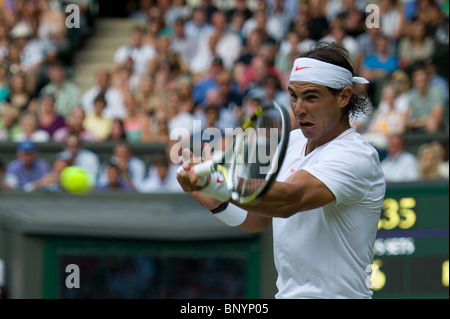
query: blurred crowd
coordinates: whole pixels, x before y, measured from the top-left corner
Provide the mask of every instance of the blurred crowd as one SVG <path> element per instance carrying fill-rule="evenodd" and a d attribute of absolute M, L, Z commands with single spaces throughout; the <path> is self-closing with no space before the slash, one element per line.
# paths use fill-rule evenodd
<path fill-rule="evenodd" d="M 448 141 L 434 141 L 421 146 L 416 154 L 408 152 L 405 146 L 405 134 L 412 133 L 431 135 L 448 131 L 449 85 L 438 66 L 437 53 L 446 48 L 448 57 L 449 21 L 448 0 L 231 0 L 225 1 L 139 0 L 128 18 L 136 23 L 129 31 L 128 42 L 117 48 L 109 69 L 91 70 L 96 84 L 83 92 L 72 79 L 76 71 L 71 58 L 82 46 L 80 39 L 90 32 L 87 17 L 90 0 L 69 1 L 47 0 L 0 0 L 0 141 L 17 142 L 17 159 L 9 163 L 0 163 L 0 188 L 59 190 L 58 175 L 67 164 L 86 167 L 96 178 L 98 191 L 113 189 L 144 192 L 181 191 L 175 179 L 173 166 L 167 154 L 156 154 L 151 163 L 146 163 L 132 152 L 133 143 L 171 143 L 170 132 L 175 128 L 183 128 L 193 134 L 195 121 L 202 124 L 200 129 L 238 127 L 255 106 L 275 101 L 289 108 L 288 81 L 293 60 L 319 42 L 335 42 L 346 48 L 357 73 L 372 81 L 366 88 L 372 103 L 372 113 L 352 120 L 352 124 L 379 150 L 387 181 L 412 181 L 426 179 L 448 179 Z M 85 142 L 116 142 L 110 158 L 101 164 L 98 155 L 82 146 Z M 80 7 L 81 25 L 75 36 L 67 29 L 65 6 L 73 2 Z M 50 164 L 39 157 L 38 149 L 41 142 L 61 143 L 64 149 Z M 367 10 L 369 4 L 375 4 L 379 12 Z"/>

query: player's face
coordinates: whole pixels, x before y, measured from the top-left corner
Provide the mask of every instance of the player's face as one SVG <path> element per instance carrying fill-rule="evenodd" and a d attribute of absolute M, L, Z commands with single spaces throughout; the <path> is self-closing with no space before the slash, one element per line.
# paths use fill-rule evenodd
<path fill-rule="evenodd" d="M 319 146 L 333 139 L 349 127 L 348 118 L 343 117 L 343 108 L 347 105 L 351 95 L 351 89 L 347 88 L 337 95 L 333 95 L 325 86 L 310 83 L 293 81 L 289 85 L 288 90 L 290 94 L 290 103 L 292 110 L 295 115 L 298 125 L 306 138 L 310 141 L 314 141 Z"/>

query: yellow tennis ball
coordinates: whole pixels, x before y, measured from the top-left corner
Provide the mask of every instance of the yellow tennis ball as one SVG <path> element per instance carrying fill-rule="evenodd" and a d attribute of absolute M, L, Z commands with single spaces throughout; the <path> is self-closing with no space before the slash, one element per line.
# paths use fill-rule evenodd
<path fill-rule="evenodd" d="M 94 180 L 90 173 L 84 169 L 80 167 L 76 166 L 69 166 L 64 168 L 60 176 L 60 180 L 61 184 L 64 188 L 70 192 L 77 194 L 84 194 L 91 191 L 94 186 Z"/>

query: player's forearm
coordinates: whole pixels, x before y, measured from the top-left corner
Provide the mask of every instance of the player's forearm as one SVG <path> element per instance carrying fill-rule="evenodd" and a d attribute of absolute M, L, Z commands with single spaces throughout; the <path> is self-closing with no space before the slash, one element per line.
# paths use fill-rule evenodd
<path fill-rule="evenodd" d="M 302 191 L 297 185 L 284 182 L 276 182 L 259 202 L 246 205 L 241 204 L 231 201 L 231 202 L 240 207 L 259 215 L 269 217 L 281 217 L 286 218 L 300 211 L 302 207 L 301 195 Z"/>

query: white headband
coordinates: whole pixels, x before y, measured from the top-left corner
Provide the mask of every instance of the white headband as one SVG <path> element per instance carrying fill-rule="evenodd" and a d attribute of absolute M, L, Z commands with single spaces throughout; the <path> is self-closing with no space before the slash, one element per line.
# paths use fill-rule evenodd
<path fill-rule="evenodd" d="M 346 87 L 352 87 L 353 83 L 367 84 L 369 81 L 362 77 L 353 77 L 350 71 L 342 67 L 315 59 L 309 58 L 297 58 L 294 62 L 290 77 L 290 81 L 295 81 L 313 83 L 340 90 Z"/>

